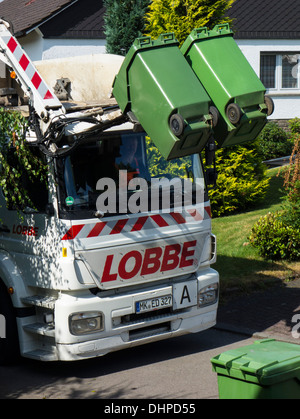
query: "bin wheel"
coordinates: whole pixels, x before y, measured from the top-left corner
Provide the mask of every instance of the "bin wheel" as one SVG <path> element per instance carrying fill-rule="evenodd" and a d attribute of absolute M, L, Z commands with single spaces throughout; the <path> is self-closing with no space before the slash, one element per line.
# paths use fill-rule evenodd
<path fill-rule="evenodd" d="M 209 112 L 212 117 L 212 123 L 213 127 L 216 127 L 219 121 L 220 114 L 218 110 L 215 106 L 212 106 L 209 108 Z"/>
<path fill-rule="evenodd" d="M 242 114 L 242 112 L 240 108 L 237 104 L 233 103 L 229 104 L 226 111 L 226 114 L 228 118 L 232 124 L 236 124 L 240 121 Z"/>
<path fill-rule="evenodd" d="M 170 127 L 172 132 L 178 137 L 183 133 L 185 126 L 185 122 L 183 118 L 180 114 L 175 114 L 171 116 L 170 121 Z"/>
<path fill-rule="evenodd" d="M 273 115 L 272 114 L 274 111 L 274 103 L 271 97 L 267 96 L 265 96 L 264 101 L 267 107 L 267 116 Z"/>

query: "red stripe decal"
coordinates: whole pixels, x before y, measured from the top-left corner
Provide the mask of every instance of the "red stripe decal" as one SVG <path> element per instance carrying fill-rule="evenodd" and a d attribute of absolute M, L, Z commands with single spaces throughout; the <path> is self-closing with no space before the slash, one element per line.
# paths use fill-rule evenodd
<path fill-rule="evenodd" d="M 84 226 L 85 225 L 75 225 L 71 227 L 62 239 L 63 240 L 71 240 L 75 238 L 77 236 Z"/>
<path fill-rule="evenodd" d="M 145 217 L 140 217 L 135 224 L 132 229 L 131 232 L 138 231 L 140 231 L 144 226 L 148 218 L 148 216 L 143 216 Z"/>
<path fill-rule="evenodd" d="M 205 208 L 205 209 L 210 218 L 212 218 L 211 208 L 212 207 L 208 206 L 206 207 Z"/>
<path fill-rule="evenodd" d="M 15 51 L 17 47 L 17 43 L 13 37 L 11 37 L 7 45 L 11 52 L 14 53 L 14 51 Z"/>
<path fill-rule="evenodd" d="M 161 215 L 152 215 L 151 217 L 159 227 L 165 227 L 169 226 L 167 222 L 165 221 Z"/>
<path fill-rule="evenodd" d="M 42 81 L 42 80 L 38 73 L 36 72 L 33 77 L 32 80 L 31 80 L 35 88 L 38 89 Z"/>
<path fill-rule="evenodd" d="M 106 224 L 105 222 L 100 222 L 102 223 L 97 223 L 88 235 L 87 237 L 89 238 L 91 237 L 95 237 L 99 236 L 99 235 L 102 231 Z"/>
<path fill-rule="evenodd" d="M 117 234 L 121 233 L 128 220 L 129 219 L 125 219 L 123 220 L 119 220 L 114 227 L 110 233 L 111 234 Z"/>
<path fill-rule="evenodd" d="M 44 98 L 44 100 L 51 99 L 53 99 L 53 97 L 52 93 L 48 90 Z"/>
<path fill-rule="evenodd" d="M 173 212 L 175 213 L 170 213 L 170 214 L 173 218 L 178 224 L 182 224 L 186 223 L 186 221 L 184 217 L 183 218 L 182 214 L 178 213 Z"/>
<path fill-rule="evenodd" d="M 24 53 L 19 62 L 19 63 L 24 71 L 26 70 L 29 64 L 29 61 L 25 54 Z"/>

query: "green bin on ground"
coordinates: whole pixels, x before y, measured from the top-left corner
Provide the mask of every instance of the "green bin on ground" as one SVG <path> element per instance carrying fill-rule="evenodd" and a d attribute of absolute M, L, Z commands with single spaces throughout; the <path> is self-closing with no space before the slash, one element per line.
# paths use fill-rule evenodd
<path fill-rule="evenodd" d="M 225 352 L 211 359 L 213 369 L 218 375 L 219 399 L 300 399 L 300 345 L 282 342 L 271 339 L 258 341 L 253 344 Z"/>
<path fill-rule="evenodd" d="M 212 134 L 212 117 L 210 113 L 210 98 L 185 59 L 181 53 L 173 33 L 161 35 L 158 40 L 153 40 L 149 37 L 137 38 L 126 56 L 122 66 L 114 81 L 112 94 L 116 99 L 123 113 L 132 112 L 145 131 L 151 138 L 166 159 L 171 159 L 201 152 Z"/>
<path fill-rule="evenodd" d="M 215 138 L 220 148 L 254 140 L 267 122 L 267 116 L 273 112 L 273 102 L 271 98 L 265 96 L 265 88 L 253 69 L 234 40 L 233 33 L 230 29 L 228 24 L 214 26 L 213 31 L 206 28 L 200 28 L 193 30 L 182 46 L 181 51 L 206 90 L 220 114 L 218 125 L 214 128 Z"/>

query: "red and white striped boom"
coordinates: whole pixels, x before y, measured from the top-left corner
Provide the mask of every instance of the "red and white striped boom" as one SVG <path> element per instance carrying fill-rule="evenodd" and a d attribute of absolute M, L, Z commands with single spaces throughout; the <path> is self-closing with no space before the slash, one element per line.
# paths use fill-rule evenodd
<path fill-rule="evenodd" d="M 54 118 L 50 117 L 65 114 L 65 109 L 59 100 L 48 86 L 36 69 L 32 62 L 19 43 L 9 30 L 9 24 L 0 18 L 0 59 L 16 73 L 17 79 L 26 96 L 30 98 L 32 106 L 34 106 L 36 112 L 45 123 Z"/>

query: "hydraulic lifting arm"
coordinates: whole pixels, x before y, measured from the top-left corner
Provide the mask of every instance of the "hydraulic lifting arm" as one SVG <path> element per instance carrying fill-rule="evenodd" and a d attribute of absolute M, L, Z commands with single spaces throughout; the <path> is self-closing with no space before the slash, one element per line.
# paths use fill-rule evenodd
<path fill-rule="evenodd" d="M 30 129 L 35 132 L 36 140 L 30 142 L 32 143 L 36 142 L 46 154 L 55 155 L 69 153 L 74 147 L 78 145 L 83 135 L 87 135 L 98 131 L 102 131 L 126 119 L 119 110 L 116 115 L 111 116 L 107 119 L 99 117 L 103 114 L 103 110 L 98 108 L 97 112 L 78 112 L 68 113 L 63 105 L 53 92 L 39 73 L 17 40 L 10 31 L 10 24 L 2 19 L 0 19 L 0 60 L 4 62 L 11 71 L 11 75 L 19 84 L 28 100 L 30 115 L 29 121 Z"/>
<path fill-rule="evenodd" d="M 34 107 L 35 111 L 39 117 L 44 123 L 44 130 L 50 124 L 54 117 L 59 117 L 65 114 L 65 110 L 63 106 L 56 96 L 50 90 L 45 82 L 37 71 L 29 58 L 16 39 L 9 30 L 9 24 L 3 20 L 0 20 L 0 59 L 14 72 L 16 79 L 19 83 L 25 95 L 29 98 L 30 104 Z"/>

